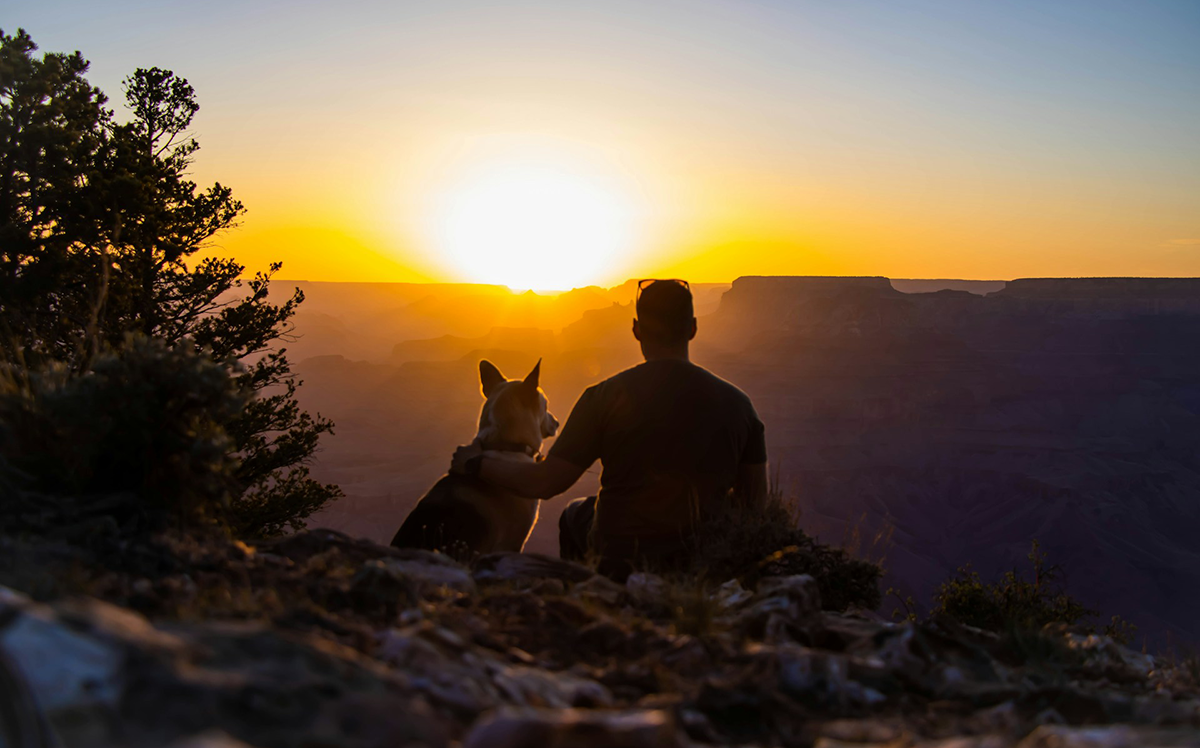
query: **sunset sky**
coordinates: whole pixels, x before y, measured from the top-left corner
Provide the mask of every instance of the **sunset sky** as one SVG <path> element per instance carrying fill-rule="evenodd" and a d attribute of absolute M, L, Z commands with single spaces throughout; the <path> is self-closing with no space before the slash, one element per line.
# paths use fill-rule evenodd
<path fill-rule="evenodd" d="M 280 258 L 287 278 L 317 280 L 474 280 L 537 288 L 617 283 L 629 277 L 665 275 L 720 282 L 747 274 L 830 274 L 986 278 L 1075 275 L 1200 275 L 1200 2 L 1010 1 L 590 2 L 211 2 L 16 0 L 0 16 L 4 32 L 24 27 L 44 51 L 81 51 L 92 63 L 90 79 L 120 103 L 120 80 L 137 67 L 167 67 L 190 80 L 199 94 L 197 180 L 229 184 L 250 210 L 240 228 L 223 236 L 214 251 L 234 254 L 253 270 Z"/>

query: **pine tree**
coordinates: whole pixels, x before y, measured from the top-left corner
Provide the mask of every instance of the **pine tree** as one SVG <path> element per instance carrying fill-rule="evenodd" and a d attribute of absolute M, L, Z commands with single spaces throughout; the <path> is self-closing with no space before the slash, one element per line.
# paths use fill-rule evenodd
<path fill-rule="evenodd" d="M 270 284 L 281 263 L 243 282 L 244 266 L 233 259 L 200 256 L 214 236 L 235 226 L 245 209 L 229 188 L 218 183 L 202 189 L 187 177 L 198 144 L 187 132 L 199 108 L 193 87 L 183 78 L 160 68 L 139 69 L 123 82 L 130 120 L 118 124 L 102 93 L 83 78 L 88 66 L 79 53 L 34 55 L 36 46 L 23 30 L 13 36 L 0 35 L 0 336 L 4 359 L 30 366 L 55 360 L 83 372 L 99 349 L 120 347 L 134 332 L 175 345 L 185 340 L 227 364 L 241 387 L 255 396 L 225 426 L 239 457 L 238 486 L 227 520 L 238 535 L 258 536 L 301 527 L 305 517 L 341 495 L 340 489 L 311 480 L 307 466 L 323 434 L 332 433 L 332 422 L 301 410 L 296 398 L 297 385 L 283 346 L 303 295 L 299 288 L 281 304 L 270 301 Z"/>

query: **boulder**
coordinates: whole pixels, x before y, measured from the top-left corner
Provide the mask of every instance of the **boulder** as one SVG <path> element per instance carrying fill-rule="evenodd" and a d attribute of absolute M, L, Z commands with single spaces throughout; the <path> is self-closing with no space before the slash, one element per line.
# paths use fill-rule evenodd
<path fill-rule="evenodd" d="M 47 745 L 54 741 L 30 742 L 53 734 L 63 745 L 102 746 L 152 746 L 192 740 L 202 745 L 227 745 L 225 738 L 206 734 L 217 729 L 233 740 L 271 748 L 318 744 L 371 748 L 418 743 L 428 746 L 445 746 L 452 731 L 446 720 L 431 711 L 423 697 L 401 678 L 357 653 L 326 640 L 277 632 L 260 623 L 177 624 L 159 629 L 132 612 L 90 599 L 61 601 L 52 605 L 38 605 L 9 590 L 0 592 L 0 684 L 5 690 L 0 722 L 8 746 Z M 4 716 L 15 704 L 11 719 Z"/>

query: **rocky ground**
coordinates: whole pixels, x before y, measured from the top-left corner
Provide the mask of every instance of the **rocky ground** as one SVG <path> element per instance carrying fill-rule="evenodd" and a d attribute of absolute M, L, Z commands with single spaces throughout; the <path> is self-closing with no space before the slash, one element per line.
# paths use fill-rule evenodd
<path fill-rule="evenodd" d="M 1200 668 L 1195 660 L 1169 662 L 1126 649 L 1105 638 L 1061 630 L 1000 636 L 942 622 L 888 622 L 873 613 L 823 611 L 815 580 L 805 575 L 764 576 L 749 590 L 736 580 L 711 588 L 639 574 L 620 586 L 582 566 L 531 554 L 484 556 L 468 567 L 436 554 L 390 549 L 323 530 L 253 546 L 163 538 L 104 550 L 112 562 L 102 566 L 75 545 L 0 539 L 0 646 L 0 746 L 343 746 L 347 748 L 579 746 L 583 748 L 708 745 L 927 748 L 1091 748 L 1200 746 Z"/>

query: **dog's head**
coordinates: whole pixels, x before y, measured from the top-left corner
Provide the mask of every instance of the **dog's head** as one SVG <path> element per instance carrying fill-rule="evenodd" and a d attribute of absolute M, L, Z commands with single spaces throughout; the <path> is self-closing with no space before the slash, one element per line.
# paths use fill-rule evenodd
<path fill-rule="evenodd" d="M 546 398 L 539 386 L 540 359 L 524 380 L 507 380 L 497 367 L 487 360 L 481 360 L 479 366 L 482 391 L 486 400 L 481 413 L 477 439 L 486 449 L 489 444 L 505 443 L 528 446 L 535 452 L 539 451 L 543 439 L 555 435 L 560 422 L 549 412 Z"/>

